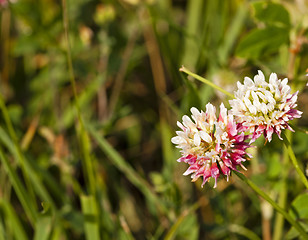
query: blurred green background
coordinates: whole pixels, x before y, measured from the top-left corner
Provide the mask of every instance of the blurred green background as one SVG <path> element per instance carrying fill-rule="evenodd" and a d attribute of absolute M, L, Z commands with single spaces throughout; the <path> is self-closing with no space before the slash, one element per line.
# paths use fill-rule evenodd
<path fill-rule="evenodd" d="M 286 222 L 233 175 L 228 183 L 221 178 L 215 190 L 212 181 L 201 188 L 201 180 L 191 184 L 190 177 L 181 176 L 187 166 L 176 161 L 180 154 L 170 141 L 177 129 L 176 122 L 194 106 L 202 110 L 210 100 L 217 108 L 222 101 L 228 107 L 228 97 L 178 71 L 182 65 L 231 92 L 235 90 L 237 81 L 242 81 L 245 76 L 253 77 L 260 68 L 266 76 L 275 71 L 281 78 L 288 77 L 294 91 L 299 90 L 298 109 L 304 112 L 301 119 L 292 124 L 304 129 L 308 127 L 308 98 L 306 70 L 308 66 L 308 1 L 188 0 L 116 0 L 112 1 L 86 0 L 0 0 L 0 90 L 1 94 L 0 141 L 0 239 L 249 239 L 281 239 L 297 237 Z M 258 147 L 252 150 L 254 157 L 246 166 L 248 170 L 245 174 L 282 206 L 294 210 L 294 216 L 307 225 L 308 211 L 303 186 L 291 165 L 279 139 L 275 136 L 272 142 L 265 145 L 263 139 L 257 142 Z M 292 136 L 292 145 L 302 169 L 307 169 L 308 155 L 308 135 L 298 130 Z"/>

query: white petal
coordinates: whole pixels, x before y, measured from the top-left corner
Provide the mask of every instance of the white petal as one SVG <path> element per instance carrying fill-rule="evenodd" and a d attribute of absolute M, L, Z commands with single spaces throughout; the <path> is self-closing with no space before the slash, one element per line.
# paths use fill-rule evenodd
<path fill-rule="evenodd" d="M 232 99 L 234 100 L 229 100 L 229 103 L 232 109 L 234 107 L 237 105 L 236 102 L 237 101 L 239 100 L 237 99 Z"/>
<path fill-rule="evenodd" d="M 261 87 L 265 85 L 267 85 L 267 84 L 266 82 L 263 74 L 262 71 L 259 70 L 260 75 L 255 75 L 254 80 L 255 84 L 257 87 Z"/>
<path fill-rule="evenodd" d="M 210 125 L 212 125 L 216 119 L 216 110 L 214 106 L 212 104 L 208 103 L 206 106 L 206 112 Z"/>
<path fill-rule="evenodd" d="M 283 103 L 279 105 L 279 109 L 281 112 L 284 108 L 286 104 L 286 102 Z"/>
<path fill-rule="evenodd" d="M 275 101 L 271 92 L 267 91 L 264 92 L 264 93 L 267 101 L 273 103 L 271 102 Z"/>
<path fill-rule="evenodd" d="M 258 70 L 258 76 L 259 76 L 261 80 L 265 81 L 265 77 L 262 71 L 260 70 Z"/>
<path fill-rule="evenodd" d="M 267 106 L 267 107 L 269 111 L 273 111 L 275 107 L 276 106 L 272 103 L 268 103 Z"/>
<path fill-rule="evenodd" d="M 256 107 L 257 111 L 261 111 L 261 106 L 262 108 L 261 102 L 260 104 L 259 100 L 254 100 L 253 103 L 254 106 Z"/>
<path fill-rule="evenodd" d="M 174 144 L 177 144 L 186 143 L 186 142 L 182 137 L 178 136 L 171 138 L 171 142 Z"/>
<path fill-rule="evenodd" d="M 274 92 L 276 87 L 278 87 L 272 84 L 268 84 L 268 88 L 269 87 L 271 92 Z"/>
<path fill-rule="evenodd" d="M 286 86 L 288 82 L 288 78 L 284 78 L 281 83 L 282 86 Z"/>
<path fill-rule="evenodd" d="M 195 121 L 196 125 L 198 121 L 200 121 L 202 116 L 201 115 L 201 114 L 197 108 L 193 107 L 191 109 L 192 117 Z"/>
<path fill-rule="evenodd" d="M 253 91 L 252 90 L 251 94 L 254 100 L 255 101 L 259 101 L 257 94 Z"/>
<path fill-rule="evenodd" d="M 249 99 L 250 97 L 251 90 L 247 90 L 247 92 L 245 94 L 245 98 Z"/>
<path fill-rule="evenodd" d="M 245 96 L 244 101 L 245 105 L 249 108 L 252 104 L 251 105 L 251 101 L 247 98 Z"/>
<path fill-rule="evenodd" d="M 253 104 L 257 109 L 259 111 L 261 107 L 261 105 L 259 99 L 257 95 L 253 90 L 251 93 L 251 94 L 253 98 Z"/>
<path fill-rule="evenodd" d="M 262 101 L 265 101 L 263 102 L 267 101 L 265 95 L 260 92 L 255 93 L 259 96 L 258 97 L 262 99 Z"/>
<path fill-rule="evenodd" d="M 268 113 L 268 109 L 266 104 L 265 103 L 261 103 L 261 108 L 260 108 L 262 112 L 266 115 Z"/>
<path fill-rule="evenodd" d="M 281 93 L 277 87 L 275 90 L 275 97 L 276 99 L 280 99 L 281 97 Z"/>
<path fill-rule="evenodd" d="M 245 77 L 244 80 L 244 84 L 247 88 L 248 86 L 249 88 L 254 86 L 254 82 L 248 77 Z"/>
<path fill-rule="evenodd" d="M 286 123 L 288 120 L 289 120 L 287 116 L 285 115 L 284 114 L 283 119 Z"/>
<path fill-rule="evenodd" d="M 194 145 L 196 146 L 200 146 L 201 140 L 201 139 L 198 133 L 197 132 L 194 136 Z"/>
<path fill-rule="evenodd" d="M 202 139 L 208 143 L 211 143 L 212 142 L 212 138 L 208 133 L 204 131 L 200 131 L 199 134 Z"/>
<path fill-rule="evenodd" d="M 244 90 L 243 87 L 243 86 L 238 80 L 237 85 L 238 89 L 240 90 Z"/>
<path fill-rule="evenodd" d="M 176 131 L 176 134 L 181 137 L 183 138 L 187 138 L 187 133 L 180 131 Z"/>
<path fill-rule="evenodd" d="M 190 110 L 194 116 L 195 114 L 196 116 L 201 115 L 198 109 L 194 107 L 193 106 Z"/>
<path fill-rule="evenodd" d="M 287 85 L 283 86 L 283 87 L 281 91 L 282 94 L 285 95 L 289 94 L 291 90 L 290 86 Z"/>
<path fill-rule="evenodd" d="M 252 105 L 248 107 L 250 112 L 255 115 L 257 112 L 257 108 L 253 105 Z"/>
<path fill-rule="evenodd" d="M 180 128 L 184 131 L 186 130 L 184 126 L 183 126 L 181 122 L 177 121 L 177 126 Z"/>
<path fill-rule="evenodd" d="M 269 80 L 269 83 L 275 87 L 277 87 L 277 84 L 278 78 L 276 73 L 271 73 Z"/>
<path fill-rule="evenodd" d="M 194 129 L 195 127 L 195 125 L 187 115 L 184 115 L 182 119 L 184 126 L 188 127 L 186 128 Z"/>
<path fill-rule="evenodd" d="M 290 98 L 290 103 L 295 103 L 297 101 L 298 95 L 297 97 L 298 91 L 294 94 L 293 95 L 291 99 Z"/>
<path fill-rule="evenodd" d="M 238 104 L 235 106 L 241 110 L 246 111 L 247 110 L 246 105 L 242 102 L 244 101 L 238 101 Z"/>
<path fill-rule="evenodd" d="M 225 104 L 221 103 L 220 108 L 220 115 L 224 123 L 228 122 L 227 121 L 227 110 L 224 105 Z"/>

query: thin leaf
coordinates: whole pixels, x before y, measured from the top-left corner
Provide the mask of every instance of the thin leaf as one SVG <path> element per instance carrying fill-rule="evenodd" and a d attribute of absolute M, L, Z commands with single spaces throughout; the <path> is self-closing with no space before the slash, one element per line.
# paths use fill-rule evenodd
<path fill-rule="evenodd" d="M 10 227 L 13 229 L 13 233 L 16 239 L 17 240 L 27 240 L 28 238 L 26 233 L 21 222 L 20 223 L 20 218 L 16 213 L 14 207 L 9 203 L 2 199 L 0 201 L 0 206 L 4 212 L 5 214 L 6 223 L 10 225 Z M 1 240 L 1 236 L 0 238 Z"/>
<path fill-rule="evenodd" d="M 34 240 L 48 240 L 50 236 L 52 227 L 52 217 L 50 216 L 41 216 L 38 220 L 38 221 L 35 227 L 35 231 Z"/>
<path fill-rule="evenodd" d="M 6 171 L 15 190 L 19 200 L 21 203 L 30 221 L 30 222 L 35 223 L 37 219 L 37 214 L 35 210 L 35 205 L 34 207 L 33 202 L 29 201 L 30 197 L 29 198 L 28 193 L 25 188 L 18 176 L 16 172 L 12 167 L 6 156 L 3 153 L 1 147 L 0 150 L 0 158 L 3 165 Z"/>
<path fill-rule="evenodd" d="M 166 213 L 167 211 L 161 203 L 159 199 L 154 193 L 151 186 L 131 167 L 113 147 L 106 141 L 103 137 L 99 136 L 98 132 L 89 126 L 88 125 L 89 132 L 91 136 L 95 139 L 99 146 L 105 153 L 110 159 L 117 168 L 124 173 L 127 178 L 143 193 L 148 200 L 156 205 L 160 211 L 162 211 Z"/>
<path fill-rule="evenodd" d="M 184 52 L 182 60 L 182 64 L 187 65 L 191 68 L 195 68 L 199 55 L 195 53 L 199 52 L 198 36 L 200 29 L 200 24 L 202 16 L 202 6 L 204 2 L 201 0 L 190 0 L 189 2 L 188 0 L 188 5 L 187 24 L 186 31 L 189 35 L 194 37 L 186 37 L 185 39 L 184 48 Z"/>
<path fill-rule="evenodd" d="M 234 47 L 234 44 L 238 38 L 239 34 L 245 23 L 245 20 L 248 13 L 248 11 L 247 7 L 245 3 L 241 4 L 240 4 L 234 17 L 229 27 L 226 34 L 224 35 L 228 36 L 224 38 L 224 41 L 219 50 L 219 54 L 218 56 L 220 61 L 223 66 L 227 63 L 229 55 Z"/>
<path fill-rule="evenodd" d="M 84 217 L 85 231 L 86 239 L 91 240 L 98 240 L 100 239 L 99 230 L 99 223 L 97 214 L 98 212 L 95 199 L 93 196 L 83 196 L 85 195 L 81 196 L 81 206 Z"/>
<path fill-rule="evenodd" d="M 26 160 L 24 156 L 19 152 L 17 148 L 8 136 L 4 130 L 0 127 L 0 139 L 2 142 L 19 162 L 23 160 L 24 167 L 35 189 L 39 195 L 45 202 L 49 202 L 52 206 L 54 208 L 56 207 L 55 206 L 54 202 L 46 188 L 38 175 L 38 171 L 37 171 L 30 165 L 30 161 Z"/>
<path fill-rule="evenodd" d="M 251 230 L 240 225 L 234 224 L 230 224 L 228 227 L 228 228 L 230 231 L 246 237 L 247 239 L 254 240 L 260 240 L 260 238 L 252 231 Z"/>

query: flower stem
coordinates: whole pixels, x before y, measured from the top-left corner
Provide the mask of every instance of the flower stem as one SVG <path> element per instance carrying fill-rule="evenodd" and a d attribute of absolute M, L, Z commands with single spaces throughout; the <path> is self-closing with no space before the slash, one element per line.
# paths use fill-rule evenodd
<path fill-rule="evenodd" d="M 235 174 L 250 187 L 261 197 L 265 200 L 270 204 L 271 204 L 273 208 L 274 208 L 285 217 L 285 218 L 300 234 L 305 238 L 303 239 L 308 239 L 308 235 L 299 223 L 298 223 L 282 208 L 274 201 L 263 191 L 256 185 L 250 180 L 248 179 L 242 174 L 238 172 L 234 171 Z"/>
<path fill-rule="evenodd" d="M 291 145 L 286 135 L 282 133 L 283 139 L 284 139 L 283 141 L 287 149 L 288 153 L 293 165 L 297 172 L 301 180 L 307 189 L 308 189 L 308 181 L 306 177 L 300 168 L 297 160 L 294 153 Z"/>
<path fill-rule="evenodd" d="M 210 86 L 223 93 L 231 98 L 234 98 L 234 95 L 230 93 L 222 88 L 218 86 L 212 82 L 192 72 L 187 69 L 183 66 L 179 69 L 182 72 L 184 72 L 189 75 L 202 82 Z"/>
<path fill-rule="evenodd" d="M 289 171 L 289 160 L 288 151 L 286 146 L 284 146 L 283 151 L 283 158 L 282 167 L 281 180 L 282 185 L 279 192 L 278 201 L 278 205 L 284 208 L 286 207 L 288 190 L 287 179 L 287 178 Z M 282 215 L 276 215 L 274 228 L 273 239 L 274 240 L 279 240 L 282 238 L 284 222 L 284 219 Z M 291 131 L 286 132 L 286 133 L 290 140 L 291 142 Z"/>

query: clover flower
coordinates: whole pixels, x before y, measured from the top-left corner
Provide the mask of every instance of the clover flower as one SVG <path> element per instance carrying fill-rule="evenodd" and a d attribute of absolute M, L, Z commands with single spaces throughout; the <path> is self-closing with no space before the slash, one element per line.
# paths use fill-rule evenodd
<path fill-rule="evenodd" d="M 229 101 L 232 108 L 230 112 L 234 115 L 237 122 L 242 124 L 241 130 L 246 130 L 252 132 L 252 137 L 251 142 L 252 142 L 263 134 L 268 141 L 271 141 L 273 132 L 275 132 L 281 140 L 282 139 L 280 135 L 282 129 L 287 129 L 294 131 L 288 124 L 289 120 L 296 118 L 300 118 L 302 112 L 295 110 L 298 91 L 290 95 L 291 88 L 287 85 L 288 81 L 287 78 L 280 80 L 275 73 L 270 74 L 269 82 L 265 81 L 264 74 L 259 70 L 257 75 L 254 76 L 254 80 L 247 77 L 244 78 L 244 84 L 237 82 L 238 89 L 235 93 L 235 99 Z"/>
<path fill-rule="evenodd" d="M 222 103 L 220 107 L 220 113 L 218 121 L 216 117 L 216 109 L 212 104 L 207 103 L 205 112 L 197 110 L 195 107 L 191 108 L 193 122 L 187 115 L 182 116 L 183 124 L 177 121 L 177 124 L 182 131 L 177 131 L 177 136 L 172 138 L 171 142 L 177 145 L 181 150 L 182 157 L 178 159 L 178 162 L 184 162 L 190 165 L 183 175 L 187 175 L 191 174 L 192 181 L 196 181 L 201 175 L 203 178 L 202 187 L 212 177 L 215 181 L 214 189 L 216 187 L 218 178 L 221 174 L 226 176 L 228 180 L 232 170 L 238 170 L 235 168 L 239 165 L 246 170 L 246 168 L 241 164 L 246 161 L 250 155 L 245 151 L 250 145 L 244 141 L 250 136 L 239 133 L 233 115 L 227 113 L 227 110 Z"/>

